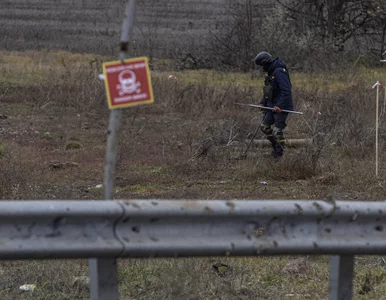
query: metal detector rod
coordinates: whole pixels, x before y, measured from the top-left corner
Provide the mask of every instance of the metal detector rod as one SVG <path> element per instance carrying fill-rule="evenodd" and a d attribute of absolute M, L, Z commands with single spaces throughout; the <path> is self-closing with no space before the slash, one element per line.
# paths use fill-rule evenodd
<path fill-rule="evenodd" d="M 90 289 L 90 296 L 91 300 L 118 300 L 119 295 L 118 286 L 118 275 L 117 262 L 115 258 L 90 258 L 89 263 Z M 104 178 L 104 196 L 106 200 L 113 200 L 113 183 L 116 167 L 117 139 L 122 113 L 122 109 L 112 109 L 110 112 L 106 153 L 106 160 Z M 128 0 L 124 19 L 122 24 L 120 48 L 120 60 L 123 62 L 128 56 L 128 50 L 130 41 L 131 41 L 134 22 L 136 4 L 136 0 Z"/>
<path fill-rule="evenodd" d="M 261 127 L 264 121 L 265 116 L 266 114 L 264 113 L 262 120 L 258 127 L 256 128 L 254 133 L 253 134 L 251 139 L 247 146 L 247 147 L 241 156 L 242 159 L 245 159 L 247 157 L 247 153 L 257 134 L 257 133 Z"/>
<path fill-rule="evenodd" d="M 244 106 L 248 106 L 258 108 L 269 110 L 274 110 L 274 108 L 262 106 L 261 105 L 249 104 L 239 103 L 235 103 L 235 104 Z M 288 110 L 281 110 L 281 112 L 285 112 L 290 113 L 303 115 L 303 112 L 294 111 Z"/>

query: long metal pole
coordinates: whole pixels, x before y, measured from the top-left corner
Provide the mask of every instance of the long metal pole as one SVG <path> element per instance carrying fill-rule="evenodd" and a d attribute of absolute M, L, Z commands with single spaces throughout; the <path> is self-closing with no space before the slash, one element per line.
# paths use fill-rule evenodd
<path fill-rule="evenodd" d="M 236 105 L 247 106 L 257 108 L 268 110 L 272 110 L 273 112 L 274 108 L 273 108 L 260 105 L 250 104 L 239 103 L 235 103 Z M 304 114 L 303 112 L 287 110 L 282 109 L 281 112 L 285 112 L 290 113 L 303 115 Z"/>
<path fill-rule="evenodd" d="M 113 300 L 118 299 L 119 294 L 118 285 L 118 276 L 117 263 L 115 258 L 111 259 L 101 259 L 93 258 L 89 260 L 90 286 L 90 296 L 92 300 Z M 116 153 L 117 139 L 122 113 L 122 109 L 113 109 L 110 112 L 106 153 L 106 161 L 104 177 L 104 195 L 106 200 L 113 200 L 113 188 L 114 176 L 116 168 Z M 134 24 L 136 1 L 134 0 L 128 0 L 121 31 L 120 53 L 119 57 L 122 62 L 128 57 L 128 50 L 132 35 Z"/>
<path fill-rule="evenodd" d="M 377 85 L 376 102 L 376 177 L 378 177 L 378 152 L 379 134 L 379 98 L 379 85 Z"/>

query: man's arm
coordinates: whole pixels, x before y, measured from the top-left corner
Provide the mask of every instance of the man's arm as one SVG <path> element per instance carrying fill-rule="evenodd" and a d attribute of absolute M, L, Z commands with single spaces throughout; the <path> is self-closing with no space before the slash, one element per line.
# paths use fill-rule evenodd
<path fill-rule="evenodd" d="M 281 92 L 280 94 L 280 98 L 276 105 L 278 108 L 282 109 L 289 105 L 291 100 L 292 95 L 292 91 L 291 84 L 289 78 L 289 76 L 286 70 L 282 68 L 275 70 L 275 76 L 277 80 Z"/>
<path fill-rule="evenodd" d="M 266 100 L 263 96 L 259 101 L 259 104 L 263 106 L 267 106 L 267 98 Z"/>

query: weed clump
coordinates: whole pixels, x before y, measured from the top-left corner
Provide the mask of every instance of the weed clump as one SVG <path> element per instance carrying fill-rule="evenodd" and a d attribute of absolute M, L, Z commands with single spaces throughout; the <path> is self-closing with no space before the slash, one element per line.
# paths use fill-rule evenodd
<path fill-rule="evenodd" d="M 49 132 L 45 132 L 45 133 L 41 135 L 41 139 L 46 140 L 52 140 L 53 138 Z"/>
<path fill-rule="evenodd" d="M 66 144 L 65 149 L 68 150 L 72 150 L 79 149 L 83 148 L 83 146 L 80 142 L 72 140 L 69 140 Z"/>

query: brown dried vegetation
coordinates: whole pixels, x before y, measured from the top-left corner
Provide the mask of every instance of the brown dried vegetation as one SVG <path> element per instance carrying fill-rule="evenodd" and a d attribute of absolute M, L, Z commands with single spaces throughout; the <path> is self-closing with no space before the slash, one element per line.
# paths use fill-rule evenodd
<path fill-rule="evenodd" d="M 255 199 L 336 199 L 385 200 L 385 191 L 384 105 L 381 117 L 380 177 L 375 179 L 374 152 L 374 121 L 375 95 L 369 87 L 377 80 L 386 76 L 381 70 L 352 69 L 347 73 L 292 73 L 296 109 L 305 112 L 304 116 L 290 116 L 286 133 L 287 138 L 312 138 L 314 143 L 306 148 L 288 148 L 282 161 L 274 162 L 269 157 L 269 149 L 251 148 L 245 161 L 239 159 L 246 146 L 247 138 L 260 122 L 262 115 L 256 110 L 238 106 L 233 102 L 256 103 L 260 95 L 261 75 L 247 71 L 254 68 L 244 60 L 263 44 L 246 30 L 242 40 L 232 39 L 232 54 L 217 46 L 223 42 L 222 38 L 235 38 L 233 23 L 220 34 L 221 23 L 228 20 L 222 1 L 172 1 L 174 9 L 158 10 L 158 17 L 154 17 L 146 8 L 163 6 L 161 1 L 141 1 L 139 26 L 133 48 L 135 54 L 147 54 L 151 59 L 155 105 L 125 109 L 120 135 L 114 198 Z M 12 52 L 2 51 L 0 57 L 0 199 L 102 199 L 102 184 L 108 114 L 103 83 L 97 80 L 102 61 L 109 60 L 116 55 L 123 1 L 108 3 L 104 1 L 39 1 L 45 8 L 31 11 L 30 1 L 16 0 L 1 2 L 2 49 L 46 49 L 39 51 Z M 129 260 L 121 261 L 119 272 L 121 299 L 327 299 L 328 261 L 326 257 L 288 258 L 249 258 Z M 0 263 L 0 299 L 83 299 L 88 297 L 88 290 L 77 278 L 87 275 L 87 261 L 17 261 Z M 386 292 L 384 283 L 386 276 L 383 258 L 366 257 L 357 260 L 355 289 L 358 299 L 382 299 Z M 272 31 L 291 27 L 271 19 L 264 19 L 263 33 L 270 38 L 268 48 L 287 50 L 284 56 L 296 62 L 300 48 L 310 64 L 303 69 L 323 68 L 326 56 L 332 66 L 341 55 L 330 56 L 328 46 L 316 53 L 306 39 L 284 47 L 282 40 L 275 40 Z M 214 68 L 225 69 L 236 66 L 246 74 L 202 71 L 180 71 L 186 69 Z M 107 57 L 91 54 L 82 55 L 64 52 L 52 52 L 52 48 L 111 55 Z M 34 283 L 37 287 L 32 295 L 18 290 L 19 285 Z M 371 290 L 363 293 L 363 282 L 371 281 Z M 234 23 L 250 20 L 236 14 L 233 19 Z M 170 71 L 177 75 L 177 80 L 167 80 Z M 185 4 L 195 8 L 187 16 Z M 70 142 L 80 146 L 67 151 Z M 179 15 L 170 25 L 170 15 Z M 205 5 L 218 8 L 210 12 Z M 51 20 L 60 13 L 62 19 Z"/>

